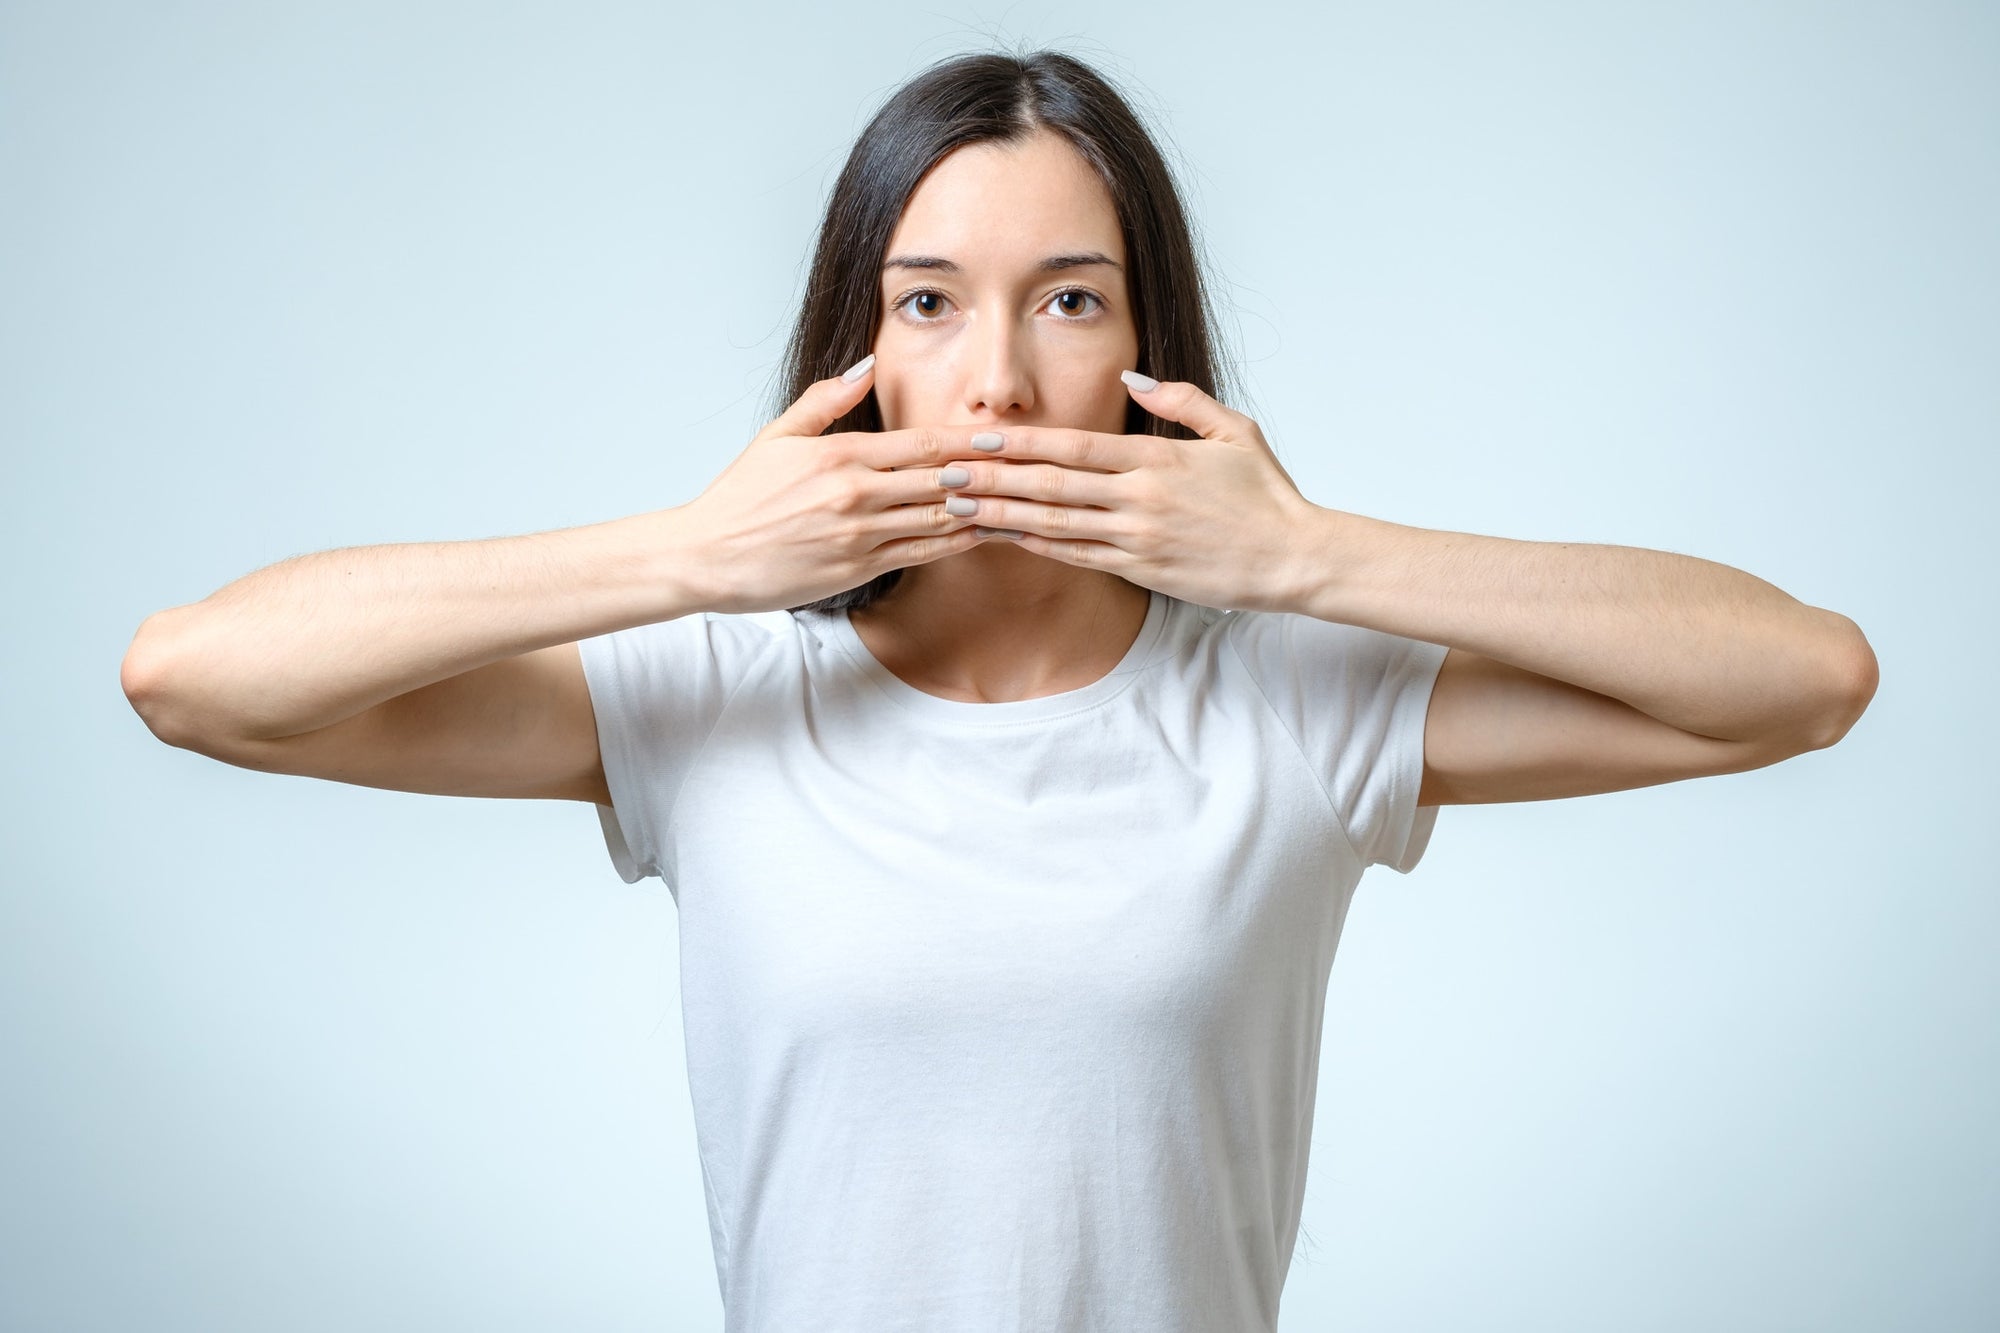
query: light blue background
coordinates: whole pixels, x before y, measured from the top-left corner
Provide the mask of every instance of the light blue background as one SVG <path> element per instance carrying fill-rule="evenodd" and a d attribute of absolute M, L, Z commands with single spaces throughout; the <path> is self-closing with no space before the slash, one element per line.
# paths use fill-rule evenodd
<path fill-rule="evenodd" d="M 1994 865 L 1995 446 L 2000 444 L 2000 13 L 1975 3 L 1185 6 L 1118 4 L 767 6 L 0 4 L 0 437 L 4 443 L 6 895 L 0 905 L 0 1324 L 9 1330 L 703 1330 L 720 1321 L 682 1059 L 673 904 L 658 881 L 620 882 L 587 805 L 442 799 L 238 770 L 155 741 L 121 696 L 118 664 L 141 619 L 292 554 L 337 546 L 502 536 L 594 522 L 692 499 L 757 429 L 825 189 L 879 99 L 930 59 L 1002 41 L 1061 44 L 1126 82 L 1179 151 L 1245 359 L 1250 409 L 1309 499 L 1419 527 L 1670 549 L 1738 566 L 1861 624 L 1882 664 L 1874 706 L 1843 743 L 1768 770 L 1564 802 L 1446 809 L 1419 870 L 1364 880 L 1333 972 L 1311 1172 L 1283 1330 L 1967 1330 L 2000 1327 L 2000 897 Z"/>

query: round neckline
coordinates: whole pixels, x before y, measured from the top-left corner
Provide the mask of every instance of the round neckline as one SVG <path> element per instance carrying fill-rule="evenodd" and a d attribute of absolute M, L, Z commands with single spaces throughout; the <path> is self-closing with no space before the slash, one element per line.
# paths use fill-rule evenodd
<path fill-rule="evenodd" d="M 1076 689 L 1021 700 L 986 702 L 955 700 L 929 693 L 901 679 L 878 660 L 854 628 L 846 610 L 819 612 L 841 647 L 856 661 L 869 681 L 887 697 L 905 709 L 937 719 L 977 725 L 1003 725 L 1047 719 L 1100 704 L 1130 685 L 1135 670 L 1144 665 L 1161 635 L 1168 613 L 1168 597 L 1150 588 L 1147 613 L 1132 644 L 1106 674 Z"/>

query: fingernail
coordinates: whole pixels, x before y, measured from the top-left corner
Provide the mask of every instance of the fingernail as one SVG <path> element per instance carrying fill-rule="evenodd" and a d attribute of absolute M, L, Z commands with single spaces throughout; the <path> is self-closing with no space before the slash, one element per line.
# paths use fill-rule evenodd
<path fill-rule="evenodd" d="M 970 441 L 972 447 L 985 451 L 997 451 L 1004 445 L 1004 436 L 994 432 L 982 432 L 973 436 Z"/>
<path fill-rule="evenodd" d="M 971 516 L 977 513 L 979 509 L 978 502 L 969 498 L 958 496 L 950 496 L 945 502 L 945 506 L 948 513 L 955 516 Z"/>
<path fill-rule="evenodd" d="M 940 485 L 947 488 L 965 486 L 969 484 L 970 474 L 966 469 L 954 466 L 944 469 L 940 475 Z"/>
<path fill-rule="evenodd" d="M 875 355 L 871 353 L 842 374 L 841 378 L 848 383 L 856 382 L 864 376 L 875 361 Z"/>
<path fill-rule="evenodd" d="M 1121 379 L 1134 389 L 1140 392 L 1152 391 L 1158 387 L 1159 382 L 1154 378 L 1130 370 L 1121 372 Z"/>

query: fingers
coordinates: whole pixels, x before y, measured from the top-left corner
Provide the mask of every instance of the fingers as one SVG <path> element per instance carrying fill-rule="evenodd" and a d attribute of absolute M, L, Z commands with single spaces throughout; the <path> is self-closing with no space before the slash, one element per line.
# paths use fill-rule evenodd
<path fill-rule="evenodd" d="M 1018 462 L 968 462 L 876 473 L 881 506 L 944 501 L 949 498 L 968 500 L 1001 496 L 1010 496 L 1074 506 L 1111 507 L 1119 503 L 1124 494 L 1122 477 L 1061 467 L 1053 464 Z"/>
<path fill-rule="evenodd" d="M 910 429 L 843 437 L 855 462 L 881 470 L 992 459 L 1043 460 L 1077 470 L 1102 473 L 1129 471 L 1158 456 L 1148 449 L 1163 442 L 1146 437 L 1114 434 L 1063 427 L 1011 425 L 1003 427 L 969 425 Z"/>
<path fill-rule="evenodd" d="M 1147 447 L 1152 438 L 1057 427 L 1011 426 L 1002 430 L 970 425 L 855 433 L 844 439 L 854 462 L 883 471 L 995 456 L 1031 457 L 1098 472 L 1124 472 L 1142 466 L 1150 459 Z M 1129 371 L 1120 373 L 1133 399 L 1156 417 L 1187 426 L 1203 438 L 1237 438 L 1255 424 L 1187 381 L 1160 381 Z M 873 387 L 875 358 L 872 353 L 842 375 L 814 382 L 785 412 L 760 432 L 760 437 L 818 436 L 857 406 Z"/>
<path fill-rule="evenodd" d="M 1134 400 L 1157 417 L 1187 426 L 1203 438 L 1233 438 L 1247 419 L 1223 405 L 1191 383 L 1178 381 L 1156 381 L 1128 370 L 1121 374 Z"/>
<path fill-rule="evenodd" d="M 1127 515 L 1116 510 L 1069 504 L 1047 504 L 1017 499 L 978 498 L 975 512 L 957 514 L 941 521 L 972 524 L 983 528 L 1019 531 L 1050 539 L 1088 540 L 1108 544 L 1129 543 L 1142 529 Z M 938 505 L 912 506 L 892 513 L 922 515 L 927 520 L 914 526 L 929 527 L 937 522 Z M 959 497 L 961 504 L 971 497 Z"/>
<path fill-rule="evenodd" d="M 967 550 L 988 540 L 1002 540 L 992 536 L 989 529 L 967 526 L 950 532 L 926 534 L 884 542 L 875 548 L 873 554 L 883 561 L 883 571 L 932 561 Z"/>
<path fill-rule="evenodd" d="M 990 426 L 962 425 L 955 426 L 913 427 L 876 433 L 858 432 L 840 437 L 848 460 L 884 472 L 899 469 L 939 469 L 951 463 L 993 458 L 1001 449 L 1002 435 Z"/>
<path fill-rule="evenodd" d="M 999 437 L 986 428 L 974 425 L 953 427 L 915 428 L 884 432 L 858 432 L 836 437 L 850 449 L 849 459 L 882 470 L 932 464 L 942 465 L 951 460 L 989 457 Z M 813 382 L 788 409 L 759 432 L 757 439 L 819 436 L 863 401 L 874 385 L 875 355 L 871 353 L 842 375 Z"/>
<path fill-rule="evenodd" d="M 816 381 L 783 413 L 760 432 L 760 439 L 785 436 L 817 436 L 860 403 L 872 388 L 875 356 L 871 353 L 842 375 Z"/>

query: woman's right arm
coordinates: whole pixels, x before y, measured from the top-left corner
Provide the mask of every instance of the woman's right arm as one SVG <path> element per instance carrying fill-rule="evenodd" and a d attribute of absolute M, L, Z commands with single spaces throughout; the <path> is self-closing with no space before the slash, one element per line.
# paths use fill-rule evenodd
<path fill-rule="evenodd" d="M 571 529 L 486 540 L 355 547 L 297 556 L 248 575 L 195 603 L 159 611 L 139 626 L 120 676 L 127 698 L 160 740 L 242 766 L 438 794 L 606 799 L 594 725 L 575 640 L 705 609 L 686 517 L 677 507 Z"/>
<path fill-rule="evenodd" d="M 944 504 L 948 463 L 968 457 L 976 425 L 821 436 L 871 390 L 873 355 L 845 375 L 815 382 L 692 502 L 585 527 L 487 540 L 345 548 L 295 557 L 251 574 L 195 603 L 158 612 L 140 625 L 120 672 L 127 698 L 160 740 L 244 767 L 402 790 L 458 795 L 574 798 L 609 803 L 578 640 L 706 610 L 735 614 L 799 606 L 859 585 L 884 572 L 966 551 L 986 537 Z"/>

